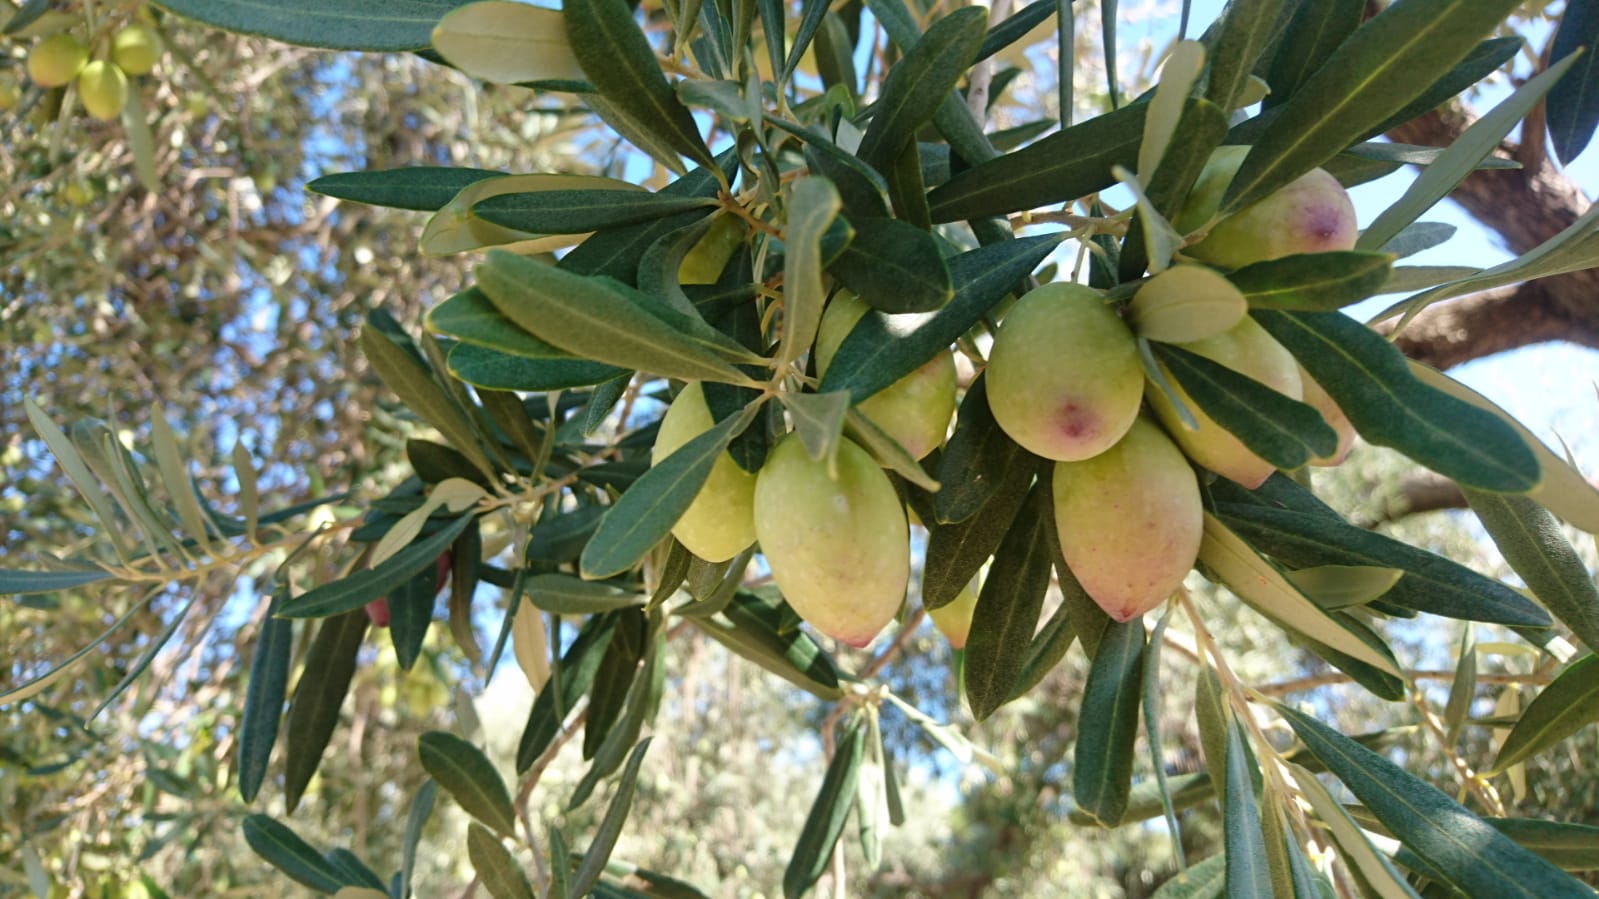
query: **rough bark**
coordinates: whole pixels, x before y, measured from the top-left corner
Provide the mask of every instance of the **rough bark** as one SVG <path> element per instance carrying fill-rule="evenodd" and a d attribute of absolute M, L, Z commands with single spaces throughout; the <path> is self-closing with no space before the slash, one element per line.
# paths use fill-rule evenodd
<path fill-rule="evenodd" d="M 1563 340 L 1599 349 L 1599 271 L 1588 270 L 1538 280 L 1441 302 L 1419 314 L 1394 341 L 1407 355 L 1439 368 L 1448 368 L 1477 358 L 1536 343 Z M 1519 255 L 1539 245 L 1573 223 L 1589 206 L 1581 190 L 1547 159 L 1543 145 L 1541 116 L 1529 117 L 1527 132 L 1541 136 L 1523 146 L 1505 142 L 1499 152 L 1522 163 L 1522 170 L 1474 172 L 1449 195 L 1502 240 L 1507 249 Z M 1448 105 L 1388 131 L 1388 137 L 1398 142 L 1440 146 L 1451 144 L 1472 121 L 1468 114 Z"/>

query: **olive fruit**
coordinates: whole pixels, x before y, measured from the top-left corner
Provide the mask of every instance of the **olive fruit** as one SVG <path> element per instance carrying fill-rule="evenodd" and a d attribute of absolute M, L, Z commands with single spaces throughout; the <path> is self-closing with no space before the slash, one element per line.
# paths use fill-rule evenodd
<path fill-rule="evenodd" d="M 896 441 L 915 459 L 922 459 L 943 443 L 956 406 L 956 369 L 952 351 L 946 348 L 918 368 L 859 403 L 859 411 Z M 824 376 L 841 343 L 870 308 L 865 302 L 849 291 L 840 291 L 829 303 L 821 321 L 815 345 L 817 373 Z"/>
<path fill-rule="evenodd" d="M 841 438 L 836 451 L 836 477 L 830 474 L 827 459 L 811 459 L 798 436 L 790 433 L 771 449 L 757 479 L 754 498 L 755 530 L 774 581 L 794 611 L 819 631 L 855 647 L 864 647 L 894 618 L 904 599 L 909 576 L 909 532 L 904 509 L 891 482 L 872 457 L 853 442 Z"/>
<path fill-rule="evenodd" d="M 119 116 L 128 98 L 128 80 L 122 70 L 113 63 L 103 60 L 97 60 L 86 64 L 78 77 L 79 96 L 86 111 L 96 119 L 109 120 Z"/>
<path fill-rule="evenodd" d="M 1167 377 L 1169 386 L 1192 414 L 1199 427 L 1187 430 L 1167 393 L 1151 382 L 1145 392 L 1157 416 L 1186 454 L 1197 463 L 1250 489 L 1257 488 L 1276 468 L 1251 451 L 1234 435 L 1219 425 L 1194 404 L 1174 378 Z M 1247 376 L 1296 400 L 1303 396 L 1298 366 L 1292 355 L 1251 318 L 1246 316 L 1225 333 L 1206 339 L 1177 345 Z"/>
<path fill-rule="evenodd" d="M 1134 335 L 1098 292 L 1077 283 L 1054 282 L 1039 287 L 1019 299 L 1001 323 L 990 353 L 986 377 L 987 398 L 997 424 L 1023 448 L 1049 459 L 1069 462 L 1093 457 L 1113 445 L 1129 429 L 1139 410 L 1143 376 Z"/>
<path fill-rule="evenodd" d="M 946 638 L 952 649 L 963 649 L 966 644 L 971 626 L 978 595 L 970 584 L 959 592 L 953 601 L 934 609 L 928 610 L 928 615 L 935 627 Z"/>
<path fill-rule="evenodd" d="M 1358 236 L 1355 211 L 1346 190 L 1329 172 L 1315 168 L 1270 195 L 1216 222 L 1204 239 L 1186 249 L 1186 254 L 1200 261 L 1232 269 L 1288 255 L 1353 249 Z M 1228 146 L 1217 149 L 1201 174 L 1175 225 L 1186 234 L 1205 225 L 1215 214 L 1228 187 L 1248 152 L 1248 147 Z"/>
<path fill-rule="evenodd" d="M 1356 432 L 1348 417 L 1325 390 L 1301 367 L 1299 372 L 1302 385 L 1303 400 L 1321 413 L 1327 424 L 1333 428 L 1338 437 L 1336 448 L 1331 455 L 1310 459 L 1311 466 L 1330 467 L 1341 464 L 1352 448 Z"/>
<path fill-rule="evenodd" d="M 1137 334 L 1150 340 L 1171 343 L 1187 342 L 1211 337 L 1229 330 L 1247 313 L 1248 305 L 1245 296 L 1218 272 L 1200 265 L 1177 265 L 1154 275 L 1137 290 L 1128 306 L 1128 320 Z"/>
<path fill-rule="evenodd" d="M 133 24 L 120 29 L 112 39 L 111 60 L 127 74 L 136 76 L 147 74 L 154 69 L 162 54 L 161 42 L 155 32 L 146 25 Z"/>
<path fill-rule="evenodd" d="M 26 61 L 26 67 L 30 78 L 38 85 L 49 88 L 65 86 L 84 69 L 88 54 L 85 45 L 69 33 L 61 32 L 41 39 L 31 48 Z"/>
<path fill-rule="evenodd" d="M 672 528 L 673 535 L 693 554 L 709 562 L 721 562 L 730 559 L 756 540 L 752 509 L 756 475 L 741 468 L 725 451 L 714 462 L 708 477 L 688 509 Z M 657 464 L 690 440 L 711 429 L 715 424 L 700 383 L 694 381 L 684 388 L 673 401 L 662 419 L 652 453 L 652 465 Z"/>
<path fill-rule="evenodd" d="M 1140 417 L 1114 446 L 1089 460 L 1055 463 L 1052 484 L 1055 516 L 1065 562 L 1084 590 L 1113 619 L 1127 622 L 1160 604 L 1179 587 L 1197 558 L 1203 527 L 1202 507 L 1196 475 L 1182 453 L 1156 424 Z"/>

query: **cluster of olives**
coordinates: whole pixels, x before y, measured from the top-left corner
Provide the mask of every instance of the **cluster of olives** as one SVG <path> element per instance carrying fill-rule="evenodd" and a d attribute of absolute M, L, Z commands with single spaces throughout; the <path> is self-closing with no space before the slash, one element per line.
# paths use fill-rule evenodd
<path fill-rule="evenodd" d="M 134 21 L 111 35 L 103 53 L 91 55 L 91 44 L 101 43 L 96 39 L 87 44 L 69 31 L 59 31 L 39 39 L 30 50 L 25 63 L 29 78 L 41 88 L 62 88 L 76 80 L 78 96 L 86 112 L 95 119 L 108 120 L 119 116 L 129 97 L 129 76 L 143 75 L 153 71 L 162 54 L 159 38 L 150 26 Z"/>
<path fill-rule="evenodd" d="M 674 537 L 697 556 L 711 562 L 727 561 L 757 540 L 775 581 L 794 611 L 822 632 L 856 646 L 865 646 L 896 615 L 905 594 L 910 570 L 908 519 L 892 482 L 869 453 L 847 438 L 841 438 L 832 462 L 812 458 L 796 434 L 788 434 L 772 448 L 758 474 L 745 471 L 727 453 L 718 459 L 695 501 L 673 529 Z M 956 369 L 952 351 L 945 350 L 918 369 L 860 403 L 859 411 L 919 460 L 942 444 L 956 405 Z M 653 450 L 657 462 L 714 424 L 700 384 L 685 386 L 664 415 Z M 856 296 L 843 290 L 831 299 L 820 325 L 814 349 L 817 372 L 823 375 L 845 337 L 869 308 Z"/>
<path fill-rule="evenodd" d="M 999 325 L 985 370 L 987 398 L 997 424 L 1023 448 L 1054 463 L 1051 487 L 1064 559 L 1087 593 L 1115 620 L 1132 620 L 1171 596 L 1196 561 L 1203 528 L 1196 464 L 1253 489 L 1275 469 L 1197 409 L 1169 376 L 1168 389 L 1150 382 L 1140 361 L 1137 337 L 1179 345 L 1319 409 L 1340 435 L 1339 450 L 1320 464 L 1340 462 L 1354 435 L 1347 421 L 1283 347 L 1248 316 L 1246 298 L 1218 271 L 1282 256 L 1353 248 L 1356 235 L 1353 205 L 1337 180 L 1317 169 L 1275 194 L 1219 222 L 1185 253 L 1186 260 L 1149 279 L 1121 310 L 1094 289 L 1075 283 L 1048 283 L 1019 298 Z M 891 481 L 868 452 L 844 438 L 832 462 L 812 458 L 796 434 L 788 434 L 773 447 L 759 473 L 747 472 L 725 453 L 673 533 L 686 548 L 705 561 L 726 561 L 758 541 L 776 584 L 795 611 L 819 631 L 858 647 L 870 642 L 901 608 L 910 572 L 907 514 Z M 858 410 L 919 460 L 943 444 L 956 405 L 956 371 L 953 353 L 947 349 L 919 369 L 862 402 Z M 714 425 L 701 385 L 691 383 L 678 394 L 662 420 L 653 456 L 657 462 Z M 1209 223 L 1242 158 L 1242 148 L 1222 148 L 1207 167 L 1177 225 L 1193 232 Z M 813 350 L 817 371 L 824 374 L 840 344 L 869 307 L 843 290 L 828 303 Z M 969 589 L 936 617 L 941 629 L 958 644 L 969 625 L 974 597 Z M 1185 427 L 1173 399 L 1186 405 L 1198 427 Z"/>

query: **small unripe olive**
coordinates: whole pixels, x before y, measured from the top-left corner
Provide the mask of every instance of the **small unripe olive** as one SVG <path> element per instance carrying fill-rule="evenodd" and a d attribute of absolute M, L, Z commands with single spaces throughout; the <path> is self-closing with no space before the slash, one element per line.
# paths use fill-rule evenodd
<path fill-rule="evenodd" d="M 859 411 L 896 441 L 915 459 L 922 459 L 943 443 L 956 406 L 957 371 L 952 351 L 944 348 L 918 368 L 859 403 Z M 829 303 L 820 324 L 815 344 L 818 374 L 825 374 L 838 349 L 869 308 L 865 301 L 849 291 L 840 291 Z"/>
<path fill-rule="evenodd" d="M 22 89 L 15 79 L 7 75 L 0 75 L 0 112 L 8 111 L 14 108 L 21 99 Z"/>
<path fill-rule="evenodd" d="M 978 595 L 971 585 L 962 589 L 953 601 L 936 609 L 928 609 L 928 616 L 953 649 L 963 649 L 968 639 Z"/>
<path fill-rule="evenodd" d="M 85 66 L 88 54 L 85 45 L 70 33 L 62 32 L 41 39 L 29 52 L 26 65 L 30 78 L 41 87 L 60 87 L 69 83 Z"/>
<path fill-rule="evenodd" d="M 1167 394 L 1152 382 L 1147 386 L 1146 394 L 1157 416 L 1187 456 L 1202 466 L 1250 489 L 1258 488 L 1275 470 L 1274 466 L 1250 450 L 1235 436 L 1204 413 L 1168 372 L 1167 381 L 1176 396 L 1191 412 L 1199 427 L 1188 430 Z M 1234 370 L 1295 400 L 1303 397 L 1299 366 L 1293 356 L 1252 318 L 1245 316 L 1233 328 L 1222 334 L 1202 340 L 1179 344 L 1183 348 Z"/>
<path fill-rule="evenodd" d="M 1128 307 L 1128 321 L 1139 335 L 1150 340 L 1171 343 L 1200 340 L 1225 332 L 1237 324 L 1249 311 L 1245 296 L 1223 276 L 1205 266 L 1184 264 L 1171 267 L 1155 275 L 1138 290 Z"/>
<path fill-rule="evenodd" d="M 752 507 L 757 475 L 742 468 L 724 451 L 713 464 L 710 474 L 686 512 L 672 528 L 672 533 L 693 555 L 710 562 L 724 562 L 756 541 Z M 700 383 L 694 382 L 685 387 L 674 400 L 663 417 L 652 453 L 652 465 L 659 463 L 689 441 L 712 428 L 715 424 Z"/>
<path fill-rule="evenodd" d="M 78 78 L 79 95 L 85 110 L 93 117 L 104 120 L 114 119 L 119 116 L 128 99 L 128 80 L 122 70 L 113 63 L 103 60 L 95 60 L 84 67 Z"/>
<path fill-rule="evenodd" d="M 162 48 L 159 38 L 153 30 L 144 25 L 134 24 L 125 27 L 116 33 L 112 42 L 111 58 L 127 75 L 145 75 L 153 70 L 162 55 Z"/>

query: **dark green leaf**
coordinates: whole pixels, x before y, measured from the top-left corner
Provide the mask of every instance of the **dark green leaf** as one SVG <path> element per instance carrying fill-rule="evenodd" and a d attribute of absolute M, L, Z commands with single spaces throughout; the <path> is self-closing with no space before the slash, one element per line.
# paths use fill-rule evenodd
<path fill-rule="evenodd" d="M 370 170 L 331 174 L 314 180 L 306 185 L 306 190 L 348 201 L 386 207 L 418 211 L 437 211 L 449 203 L 460 191 L 477 182 L 503 176 L 504 172 L 464 167 L 411 166 L 384 170 Z"/>
<path fill-rule="evenodd" d="M 753 404 L 738 416 L 729 417 L 687 443 L 640 477 L 605 515 L 594 538 L 585 546 L 581 558 L 581 569 L 586 578 L 608 577 L 629 569 L 663 538 L 691 504 L 709 475 L 712 466 L 734 437 L 749 425 L 759 407 Z"/>
<path fill-rule="evenodd" d="M 1501 746 L 1493 767 L 1494 772 L 1501 772 L 1549 748 L 1599 718 L 1599 656 L 1590 653 L 1575 661 L 1564 670 L 1528 704 Z"/>
<path fill-rule="evenodd" d="M 1437 107 L 1481 81 L 1510 62 L 1523 48 L 1525 42 L 1519 35 L 1485 39 L 1469 52 L 1466 57 L 1397 112 L 1362 135 L 1362 140 L 1368 140 Z M 1519 167 L 1513 160 L 1496 161 L 1496 166 Z M 1437 148 L 1438 154 L 1448 148 Z"/>
<path fill-rule="evenodd" d="M 605 228 L 651 221 L 699 207 L 714 208 L 716 201 L 697 197 L 614 189 L 573 189 L 504 194 L 488 198 L 471 207 L 472 214 L 494 224 L 536 234 L 576 234 Z"/>
<path fill-rule="evenodd" d="M 1117 0 L 1101 0 L 1100 7 L 1101 37 L 1107 84 L 1107 92 L 1111 108 L 1116 109 L 1121 106 L 1118 75 L 1116 62 L 1117 58 Z"/>
<path fill-rule="evenodd" d="M 479 285 L 498 309 L 521 328 L 577 356 L 630 369 L 641 369 L 663 376 L 742 383 L 750 380 L 730 364 L 729 360 L 759 364 L 765 361 L 693 316 L 671 309 L 620 283 L 586 277 L 500 250 L 489 250 L 488 261 L 475 269 Z"/>
<path fill-rule="evenodd" d="M 994 419 L 986 397 L 985 377 L 980 373 L 968 389 L 961 403 L 956 428 L 946 445 L 939 464 L 938 479 L 943 486 L 934 499 L 939 524 L 965 521 L 983 507 L 1006 480 L 1009 473 L 1020 467 L 1036 467 L 1036 457 L 1024 450 L 1001 429 Z"/>
<path fill-rule="evenodd" d="M 397 660 L 402 670 L 409 671 L 419 656 L 432 620 L 437 594 L 437 574 L 434 566 L 425 566 L 414 574 L 396 590 L 389 593 L 387 599 L 390 616 L 389 629 Z"/>
<path fill-rule="evenodd" d="M 831 4 L 825 0 L 804 0 L 801 6 L 801 14 L 793 45 L 789 49 L 781 69 L 781 81 L 787 82 L 809 46 Z M 820 51 L 817 59 L 820 61 Z"/>
<path fill-rule="evenodd" d="M 887 313 L 933 312 L 944 306 L 954 293 L 948 267 L 932 234 L 898 219 L 871 218 L 852 221 L 855 236 L 841 254 L 829 265 L 828 270 L 842 285 L 855 293 L 870 306 Z"/>
<path fill-rule="evenodd" d="M 319 892 L 329 894 L 337 892 L 344 885 L 344 880 L 337 868 L 319 854 L 289 827 L 266 815 L 253 814 L 245 817 L 242 824 L 242 831 L 246 842 L 255 853 L 294 881 Z"/>
<path fill-rule="evenodd" d="M 596 505 L 585 505 L 549 518 L 541 519 L 532 532 L 523 559 L 526 563 L 540 562 L 565 563 L 575 561 L 591 538 L 608 507 Z"/>
<path fill-rule="evenodd" d="M 954 176 L 927 197 L 933 221 L 942 222 L 1004 214 L 1073 200 L 1114 185 L 1113 166 L 1135 166 L 1142 138 L 1147 104 L 1139 103 L 1089 120 L 1042 139 L 1025 148 L 984 162 Z"/>
<path fill-rule="evenodd" d="M 640 767 L 651 738 L 645 738 L 634 749 L 618 779 L 617 790 L 588 849 L 585 853 L 568 887 L 570 896 L 586 896 L 597 882 L 614 848 L 631 806 Z"/>
<path fill-rule="evenodd" d="M 1371 750 L 1300 712 L 1280 704 L 1275 707 L 1305 744 L 1394 835 L 1426 862 L 1468 895 L 1546 899 L 1553 897 L 1590 897 L 1592 891 L 1534 854 L 1514 843 L 1444 794 Z"/>
<path fill-rule="evenodd" d="M 829 865 L 833 847 L 841 834 L 856 794 L 857 780 L 864 753 L 864 728 L 856 717 L 842 728 L 822 783 L 809 812 L 784 874 L 783 889 L 785 899 L 796 899 L 806 893 Z"/>
<path fill-rule="evenodd" d="M 843 212 L 857 224 L 864 220 L 888 217 L 889 211 L 885 198 L 887 186 L 881 175 L 850 154 L 844 152 L 820 136 L 806 141 L 804 156 L 811 172 L 826 178 L 833 183 L 839 195 Z"/>
<path fill-rule="evenodd" d="M 1356 30 L 1302 86 L 1290 100 L 1272 110 L 1276 114 L 1259 137 L 1229 187 L 1222 212 L 1237 210 L 1269 195 L 1337 154 L 1342 148 L 1362 138 L 1466 57 L 1483 37 L 1502 22 L 1516 0 L 1411 0 L 1390 6 Z"/>
<path fill-rule="evenodd" d="M 1385 601 L 1434 614 L 1516 626 L 1547 627 L 1549 617 L 1536 605 L 1512 589 L 1448 559 L 1375 532 L 1351 525 L 1337 518 L 1311 512 L 1223 502 L 1217 508 L 1226 523 L 1259 549 L 1291 567 L 1300 568 L 1331 564 L 1399 568 L 1405 573 L 1384 596 Z"/>
<path fill-rule="evenodd" d="M 1268 37 L 1282 16 L 1283 0 L 1232 0 L 1227 6 L 1214 34 L 1208 55 L 1210 62 L 1205 97 L 1225 112 L 1235 108 L 1266 45 Z"/>
<path fill-rule="evenodd" d="M 527 579 L 525 589 L 528 599 L 541 610 L 561 615 L 586 615 L 634 606 L 644 606 L 645 598 L 642 593 L 610 583 L 586 581 L 567 574 L 552 573 L 535 575 Z"/>
<path fill-rule="evenodd" d="M 1138 723 L 1146 635 L 1141 618 L 1126 622 L 1113 622 L 1106 630 L 1084 686 L 1072 773 L 1073 797 L 1077 805 L 1101 826 L 1112 827 L 1120 822 L 1127 808 Z"/>
<path fill-rule="evenodd" d="M 439 530 L 410 544 L 375 567 L 356 572 L 340 580 L 318 586 L 285 604 L 278 614 L 285 618 L 323 618 L 358 609 L 370 602 L 398 590 L 419 572 L 432 565 L 475 518 L 469 513 L 457 518 Z"/>
<path fill-rule="evenodd" d="M 575 810 L 585 802 L 602 780 L 611 776 L 623 763 L 629 751 L 639 738 L 644 725 L 654 714 L 664 686 L 665 670 L 661 636 L 657 634 L 645 636 L 649 643 L 643 654 L 643 667 L 632 678 L 626 689 L 620 714 L 594 752 L 591 766 L 577 784 L 567 805 L 568 810 Z M 605 675 L 602 667 L 600 679 Z"/>
<path fill-rule="evenodd" d="M 690 619 L 704 632 L 734 652 L 824 700 L 835 701 L 843 695 L 839 682 L 839 672 L 831 657 L 800 626 L 797 618 L 785 605 L 775 604 L 753 593 L 738 591 L 718 617 L 694 617 Z"/>
<path fill-rule="evenodd" d="M 538 693 L 518 745 L 516 767 L 518 773 L 525 773 L 544 754 L 561 728 L 565 717 L 589 689 L 617 626 L 619 614 L 591 616 L 584 624 L 555 667 L 550 683 Z"/>
<path fill-rule="evenodd" d="M 628 697 L 639 679 L 639 664 L 646 652 L 648 623 L 646 618 L 638 609 L 619 613 L 618 626 L 595 673 L 593 684 L 589 691 L 589 700 L 584 727 L 582 758 L 588 760 L 594 758 L 625 709 Z"/>
<path fill-rule="evenodd" d="M 1406 680 L 1393 673 L 1401 668 L 1391 650 L 1381 636 L 1356 616 L 1340 611 L 1330 611 L 1329 617 L 1353 634 L 1382 658 L 1386 667 L 1378 667 L 1364 660 L 1358 659 L 1307 636 L 1296 636 L 1295 641 L 1335 667 L 1349 675 L 1352 680 L 1379 698 L 1389 701 L 1403 701 L 1408 695 Z"/>
<path fill-rule="evenodd" d="M 1057 234 L 1013 240 L 984 247 L 948 259 L 955 294 L 943 308 L 909 332 L 893 334 L 886 319 L 873 311 L 864 315 L 839 346 L 818 389 L 823 392 L 848 389 L 856 403 L 899 380 L 954 343 L 1021 282 L 1051 252 L 1061 239 Z"/>
<path fill-rule="evenodd" d="M 997 153 L 958 94 L 953 91 L 946 93 L 932 120 L 954 153 L 967 162 L 974 164 L 993 158 Z M 918 24 L 902 0 L 867 0 L 866 5 L 901 53 L 908 53 L 923 39 Z"/>
<path fill-rule="evenodd" d="M 1070 574 L 1063 561 L 1057 556 L 1053 561 L 1059 585 L 1065 597 L 1033 638 L 1020 668 L 1011 699 L 1017 698 L 1032 690 L 1062 659 L 1078 636 L 1079 618 L 1084 603 L 1099 613 L 1103 621 L 1087 623 L 1089 627 L 1109 620 Z"/>
<path fill-rule="evenodd" d="M 1599 827 L 1580 824 L 1530 819 L 1485 818 L 1487 823 L 1520 845 L 1529 849 L 1565 870 L 1576 871 L 1590 871 L 1599 869 Z"/>
<path fill-rule="evenodd" d="M 977 53 L 976 60 L 980 61 L 988 58 L 1014 44 L 1056 12 L 1056 0 L 1037 0 L 1015 11 L 1005 19 L 988 30 Z"/>
<path fill-rule="evenodd" d="M 556 355 L 545 358 L 533 358 L 468 343 L 460 343 L 450 348 L 447 359 L 450 372 L 462 381 L 487 390 L 504 391 L 547 391 L 598 384 L 629 374 L 628 370 L 603 363 L 584 360 L 561 351 Z M 516 329 L 515 334 L 526 334 Z"/>
<path fill-rule="evenodd" d="M 1394 257 L 1388 252 L 1338 251 L 1334 252 L 1293 255 L 1252 264 L 1229 275 L 1228 280 L 1243 293 L 1253 308 L 1307 311 L 1332 311 L 1359 301 L 1379 292 L 1389 277 Z"/>
<path fill-rule="evenodd" d="M 287 713 L 284 785 L 286 808 L 291 811 L 295 809 L 307 785 L 319 766 L 322 755 L 338 723 L 339 713 L 355 670 L 356 658 L 369 623 L 365 610 L 358 608 L 322 621 L 309 651 Z"/>
<path fill-rule="evenodd" d="M 430 779 L 425 781 L 414 796 L 409 808 L 402 837 L 402 861 L 399 874 L 400 880 L 399 899 L 408 899 L 412 894 L 412 881 L 416 855 L 426 822 L 431 813 L 437 790 L 437 784 Z"/>
<path fill-rule="evenodd" d="M 629 285 L 635 284 L 636 271 L 644 255 L 660 238 L 704 218 L 707 210 L 692 210 L 655 221 L 606 229 L 596 233 L 562 257 L 557 267 L 575 274 L 608 276 Z M 718 166 L 697 168 L 661 189 L 660 194 L 676 196 L 715 197 L 724 182 L 732 179 L 737 170 L 737 155 L 733 149 L 718 156 Z"/>
<path fill-rule="evenodd" d="M 342 848 L 333 848 L 324 856 L 340 873 L 345 885 L 382 891 L 386 888 L 381 878 L 354 853 Z"/>
<path fill-rule="evenodd" d="M 19 6 L 7 11 L 12 13 L 0 27 L 0 34 L 9 35 L 17 34 L 29 25 L 39 20 L 43 15 L 51 10 L 53 5 L 52 0 L 26 0 Z"/>
<path fill-rule="evenodd" d="M 0 570 L 0 595 L 18 595 L 47 593 L 70 589 L 103 580 L 112 576 L 107 570 L 87 570 L 47 571 L 13 570 Z"/>
<path fill-rule="evenodd" d="M 1392 447 L 1430 468 L 1465 485 L 1502 492 L 1524 492 L 1536 486 L 1540 478 L 1538 460 L 1516 432 L 1495 415 L 1421 383 L 1411 374 L 1402 354 L 1381 336 L 1340 312 L 1298 313 L 1259 309 L 1253 313 L 1257 321 L 1282 343 L 1336 402 L 1362 436 L 1373 444 Z"/>
<path fill-rule="evenodd" d="M 1584 54 L 1573 68 L 1549 91 L 1546 102 L 1546 121 L 1556 157 L 1567 166 L 1586 148 L 1599 122 L 1599 55 L 1594 52 L 1599 43 L 1599 9 L 1592 4 L 1570 3 L 1565 8 L 1549 52 L 1549 59 L 1563 59 L 1580 48 L 1585 48 Z"/>
<path fill-rule="evenodd" d="M 1464 493 L 1472 508 L 1506 560 L 1547 609 L 1570 628 L 1592 651 L 1599 651 L 1599 592 L 1585 564 L 1563 534 L 1560 525 L 1550 513 L 1531 498 L 1466 489 Z"/>
<path fill-rule="evenodd" d="M 1166 631 L 1175 608 L 1175 604 L 1169 603 L 1149 635 L 1143 665 L 1141 708 L 1143 724 L 1159 794 L 1162 800 L 1164 820 L 1171 839 L 1173 852 L 1180 868 L 1186 865 L 1179 827 L 1169 788 L 1165 762 L 1162 756 L 1161 701 L 1164 691 L 1161 673 L 1161 657 Z"/>
<path fill-rule="evenodd" d="M 884 78 L 872 119 L 857 154 L 866 164 L 885 171 L 914 140 L 917 129 L 931 119 L 975 58 L 986 29 L 987 16 L 984 10 L 967 7 L 938 19 Z"/>
<path fill-rule="evenodd" d="M 1012 697 L 1020 669 L 1037 628 L 1053 562 L 1055 538 L 1050 524 L 1053 516 L 1052 494 L 1048 481 L 1039 479 L 1027 496 L 1008 533 L 1004 534 L 979 594 L 966 649 L 965 690 L 975 720 L 983 720 Z"/>
<path fill-rule="evenodd" d="M 1263 102 L 1263 109 L 1278 106 L 1295 94 L 1310 75 L 1317 71 L 1337 47 L 1362 23 L 1365 0 L 1311 0 L 1299 3 L 1278 47 L 1267 77 L 1271 90 Z"/>
<path fill-rule="evenodd" d="M 157 0 L 157 4 L 175 13 L 229 31 L 260 36 L 302 46 L 341 50 L 392 51 L 421 50 L 430 46 L 432 29 L 446 13 L 472 0 L 388 0 L 377 7 L 366 0 L 276 0 L 270 4 L 252 0 Z"/>
<path fill-rule="evenodd" d="M 1227 728 L 1226 771 L 1227 788 L 1224 809 L 1224 842 L 1227 861 L 1227 896 L 1232 897 L 1272 897 L 1272 883 L 1266 864 L 1266 852 L 1252 776 L 1257 763 L 1246 749 L 1241 726 L 1237 721 L 1231 721 Z M 1277 814 L 1274 807 L 1267 810 L 1267 814 Z"/>
<path fill-rule="evenodd" d="M 495 835 L 478 823 L 472 822 L 469 826 L 467 838 L 467 852 L 473 868 L 490 895 L 496 899 L 534 899 L 535 894 L 522 868 Z M 564 860 L 557 859 L 555 864 L 563 864 Z"/>
<path fill-rule="evenodd" d="M 253 801 L 265 776 L 272 748 L 276 741 L 283 709 L 292 657 L 293 629 L 292 622 L 276 617 L 282 594 L 273 598 L 256 640 L 240 724 L 238 740 L 237 775 L 241 798 L 247 803 Z"/>
<path fill-rule="evenodd" d="M 362 331 L 360 341 L 363 354 L 383 381 L 410 410 L 440 431 L 454 448 L 464 453 L 486 477 L 493 481 L 497 474 L 480 445 L 478 431 L 452 398 L 434 379 L 432 372 L 413 353 L 379 327 L 373 327 L 370 322 Z"/>
<path fill-rule="evenodd" d="M 1151 899 L 1219 899 L 1224 896 L 1227 884 L 1227 868 L 1225 855 L 1219 853 L 1188 867 L 1186 872 L 1180 873 L 1164 883 L 1151 895 Z"/>
<path fill-rule="evenodd" d="M 468 814 L 493 827 L 504 836 L 514 833 L 515 818 L 510 796 L 503 781 L 488 758 L 473 744 L 447 732 L 429 731 L 418 738 L 418 752 L 423 769 L 459 803 Z"/>
<path fill-rule="evenodd" d="M 1457 231 L 1456 226 L 1445 223 L 1420 221 L 1411 223 L 1380 247 L 1381 252 L 1391 254 L 1397 258 L 1404 258 L 1447 242 Z M 1388 292 L 1393 292 L 1391 287 Z"/>
<path fill-rule="evenodd" d="M 932 610 L 950 603 L 974 578 L 982 566 L 999 547 L 1012 526 L 1029 493 L 1037 465 L 1026 464 L 1032 459 L 1018 459 L 999 472 L 993 490 L 975 512 L 961 521 L 948 523 L 926 522 L 929 532 L 921 583 L 922 600 L 925 608 Z"/>
<path fill-rule="evenodd" d="M 569 851 L 564 837 L 560 829 L 552 824 L 549 829 L 549 841 L 551 861 L 551 874 L 548 895 L 554 899 L 573 899 L 569 881 L 572 871 Z"/>
<path fill-rule="evenodd" d="M 1250 450 L 1276 467 L 1287 469 L 1298 468 L 1312 458 L 1331 455 L 1337 447 L 1337 435 L 1317 410 L 1212 360 L 1173 345 L 1153 344 L 1156 354 L 1197 407 L 1237 438 Z"/>
<path fill-rule="evenodd" d="M 631 118 L 639 127 L 683 155 L 707 167 L 715 164 L 688 109 L 678 99 L 656 61 L 654 50 L 634 19 L 633 9 L 623 0 L 594 0 L 590 2 L 562 4 L 568 40 L 584 73 L 600 95 Z"/>

